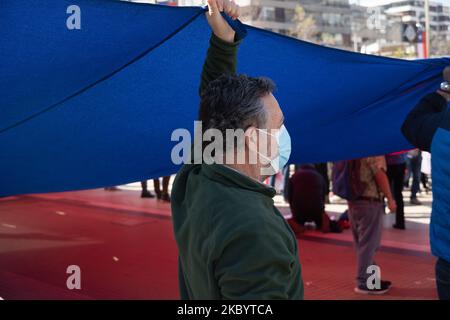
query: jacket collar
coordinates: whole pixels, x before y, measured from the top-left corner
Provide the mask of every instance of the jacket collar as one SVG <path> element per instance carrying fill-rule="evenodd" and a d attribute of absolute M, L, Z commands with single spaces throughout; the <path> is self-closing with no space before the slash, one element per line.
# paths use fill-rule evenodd
<path fill-rule="evenodd" d="M 206 165 L 208 164 L 202 164 L 202 170 L 206 176 L 216 181 L 229 186 L 235 186 L 244 189 L 256 192 L 261 193 L 266 196 L 272 198 L 276 195 L 275 189 L 260 182 L 252 178 L 247 176 L 240 172 L 234 169 L 224 165 L 216 164 Z"/>

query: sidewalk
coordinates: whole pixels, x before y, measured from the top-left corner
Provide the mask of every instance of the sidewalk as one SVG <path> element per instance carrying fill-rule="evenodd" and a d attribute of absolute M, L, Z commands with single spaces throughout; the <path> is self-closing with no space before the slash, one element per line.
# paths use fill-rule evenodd
<path fill-rule="evenodd" d="M 127 185 L 122 191 L 107 192 L 101 189 L 96 190 L 3 198 L 0 203 L 0 297 L 11 299 L 171 299 L 178 299 L 177 268 L 177 250 L 173 235 L 169 204 L 151 199 L 141 199 L 138 184 Z M 387 295 L 379 297 L 360 296 L 352 292 L 356 265 L 350 230 L 346 230 L 341 234 L 324 234 L 310 230 L 298 239 L 306 299 L 436 299 L 434 272 L 434 259 L 431 255 L 428 242 L 428 228 L 431 196 L 421 198 L 425 205 L 416 207 L 407 206 L 407 231 L 392 230 L 393 215 L 386 215 L 382 246 L 376 258 L 384 278 L 393 281 L 393 288 Z M 66 286 L 66 268 L 72 264 L 79 265 L 82 271 L 82 289 L 70 291 Z M 331 215 L 343 212 L 346 205 L 337 203 L 326 207 Z M 289 216 L 289 211 L 278 196 L 275 201 L 285 215 Z"/>

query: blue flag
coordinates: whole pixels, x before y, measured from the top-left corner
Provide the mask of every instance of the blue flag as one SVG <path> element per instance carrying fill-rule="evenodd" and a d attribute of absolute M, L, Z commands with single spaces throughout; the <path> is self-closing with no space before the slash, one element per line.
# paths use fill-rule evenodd
<path fill-rule="evenodd" d="M 211 33 L 201 7 L 174 7 L 101 0 L 5 0 L 0 3 L 0 189 L 0 196 L 19 194 L 75 190 L 122 184 L 175 173 L 179 167 L 171 162 L 171 150 L 178 143 L 171 140 L 171 134 L 177 127 L 193 131 L 199 105 L 198 88 L 200 75 Z M 293 143 L 292 163 L 319 162 L 348 159 L 381 154 L 411 148 L 399 130 L 405 116 L 425 94 L 438 88 L 443 68 L 450 63 L 450 58 L 409 61 L 365 55 L 323 47 L 248 26 L 247 35 L 240 49 L 238 71 L 253 76 L 267 76 L 275 81 L 278 89 L 275 93 L 284 112 Z"/>

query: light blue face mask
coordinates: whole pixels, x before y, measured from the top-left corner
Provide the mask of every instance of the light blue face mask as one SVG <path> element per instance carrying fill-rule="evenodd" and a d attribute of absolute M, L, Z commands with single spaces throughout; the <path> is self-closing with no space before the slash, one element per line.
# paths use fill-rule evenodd
<path fill-rule="evenodd" d="M 276 157 L 272 159 L 258 152 L 259 155 L 265 159 L 270 162 L 271 172 L 265 172 L 262 174 L 266 175 L 275 174 L 282 170 L 288 162 L 291 152 L 291 138 L 286 128 L 283 124 L 276 134 L 272 134 L 265 130 L 258 129 L 259 131 L 263 131 L 269 135 L 273 136 L 276 140 L 278 148 L 278 152 Z"/>

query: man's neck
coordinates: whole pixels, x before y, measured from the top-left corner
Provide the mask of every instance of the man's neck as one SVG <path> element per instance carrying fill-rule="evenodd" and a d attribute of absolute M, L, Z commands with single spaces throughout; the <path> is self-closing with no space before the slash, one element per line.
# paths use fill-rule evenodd
<path fill-rule="evenodd" d="M 257 181 L 257 182 L 262 183 L 261 174 L 260 176 L 259 171 L 256 167 L 247 165 L 233 164 L 225 164 L 225 166 L 229 167 L 238 172 Z"/>

